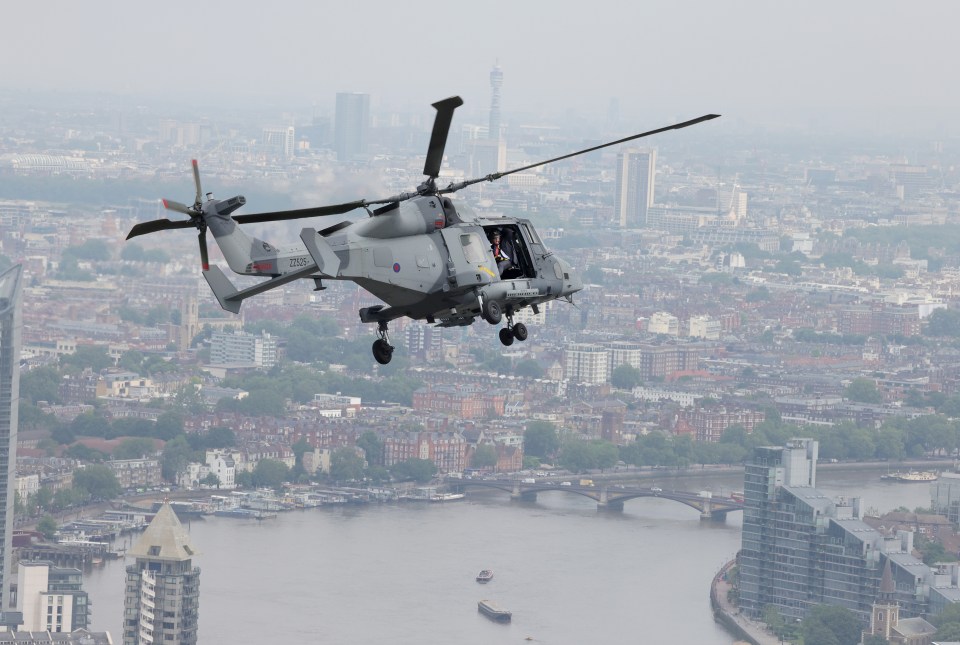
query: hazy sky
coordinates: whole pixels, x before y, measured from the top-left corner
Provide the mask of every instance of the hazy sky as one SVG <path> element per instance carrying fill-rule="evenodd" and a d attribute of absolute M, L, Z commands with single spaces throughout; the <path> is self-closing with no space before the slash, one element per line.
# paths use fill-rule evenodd
<path fill-rule="evenodd" d="M 332 105 L 336 91 L 370 92 L 375 106 L 409 108 L 459 93 L 466 101 L 465 110 L 489 108 L 489 71 L 498 60 L 504 72 L 504 110 L 604 115 L 611 98 L 618 97 L 624 119 L 669 116 L 688 118 L 709 112 L 764 124 L 811 117 L 828 110 L 863 119 L 933 114 L 949 123 L 960 106 L 956 36 L 960 18 L 960 3 L 946 0 L 909 3 L 899 0 L 806 0 L 802 2 L 640 0 L 431 2 L 392 0 L 321 1 L 175 0 L 148 3 L 126 0 L 5 0 L 0 7 L 4 27 L 0 45 L 0 88 L 89 90 L 108 92 L 167 94 L 170 99 L 210 104 L 230 100 L 282 106 Z"/>

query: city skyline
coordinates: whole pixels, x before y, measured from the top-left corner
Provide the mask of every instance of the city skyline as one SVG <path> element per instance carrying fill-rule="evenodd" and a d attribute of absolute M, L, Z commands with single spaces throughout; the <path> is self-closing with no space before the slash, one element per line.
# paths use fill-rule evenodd
<path fill-rule="evenodd" d="M 542 484 L 541 461 L 569 470 L 556 490 L 603 460 L 615 473 L 586 474 L 604 488 L 625 467 L 648 467 L 645 485 L 714 494 L 743 488 L 748 508 L 776 474 L 761 463 L 748 464 L 747 481 L 712 466 L 744 463 L 756 445 L 783 445 L 780 435 L 814 437 L 825 463 L 953 452 L 960 443 L 960 339 L 959 164 L 949 124 L 926 115 L 951 109 L 949 55 L 936 39 L 949 17 L 925 6 L 902 18 L 891 3 L 773 9 L 756 3 L 697 8 L 596 6 L 584 11 L 536 3 L 468 15 L 455 8 L 369 6 L 369 28 L 345 37 L 354 9 L 279 6 L 254 25 L 248 5 L 188 8 L 177 2 L 152 24 L 121 3 L 56 6 L 71 32 L 52 23 L 24 66 L 0 73 L 0 177 L 0 315 L 5 263 L 23 263 L 23 302 L 20 518 L 98 496 L 78 476 L 77 497 L 52 494 L 86 462 L 111 472 L 126 493 L 186 486 L 253 489 L 267 471 L 319 483 L 403 480 L 421 460 L 457 481 L 481 469 Z M 247 213 L 394 195 L 420 183 L 433 103 L 456 93 L 467 102 L 452 129 L 438 184 L 513 168 L 629 134 L 712 111 L 724 115 L 708 125 L 651 139 L 634 197 L 644 194 L 644 218 L 618 216 L 617 148 L 463 190 L 457 202 L 482 216 L 531 219 L 546 251 L 565 257 L 586 284 L 573 307 L 557 301 L 539 311 L 529 343 L 502 348 L 494 326 L 444 327 L 397 321 L 398 359 L 389 369 L 370 360 L 373 331 L 356 314 L 377 299 L 345 282 L 292 283 L 246 303 L 241 316 L 225 316 L 201 277 L 194 237 L 182 231 L 124 243 L 133 224 L 164 216 L 156 198 L 193 199 L 189 160 L 197 157 L 205 190 L 248 196 Z M 562 530 L 608 536 L 630 525 L 624 541 L 593 555 L 633 554 L 625 587 L 609 584 L 627 565 L 602 570 L 600 560 L 563 586 L 524 563 L 513 576 L 505 564 L 534 533 L 523 523 L 530 508 L 494 510 L 478 527 L 525 527 L 500 537 L 505 553 L 467 542 L 480 532 L 413 538 L 417 520 L 374 504 L 342 521 L 336 506 L 318 520 L 298 512 L 260 532 L 197 521 L 196 545 L 206 544 L 203 641 L 236 628 L 234 616 L 282 606 L 295 614 L 271 630 L 313 630 L 317 618 L 299 605 L 331 607 L 355 631 L 349 609 L 413 581 L 427 623 L 408 613 L 384 626 L 434 625 L 438 603 L 474 589 L 472 562 L 465 574 L 441 560 L 432 540 L 483 555 L 481 566 L 497 568 L 497 593 L 512 579 L 568 590 L 573 579 L 611 587 L 609 609 L 626 597 L 648 623 L 668 614 L 655 602 L 667 600 L 707 626 L 677 642 L 708 642 L 714 626 L 706 607 L 695 609 L 719 561 L 739 548 L 738 516 L 725 528 L 637 502 L 617 524 L 565 501 L 537 508 L 537 522 L 563 516 Z M 188 642 L 198 639 L 196 570 L 189 551 L 155 562 L 159 539 L 126 551 L 136 562 L 113 561 L 88 578 L 96 627 L 120 635 L 186 627 Z M 410 543 L 431 543 L 414 575 L 398 568 L 394 581 L 372 557 L 369 577 L 334 568 L 364 532 L 390 539 L 395 531 Z M 747 597 L 762 611 L 759 523 L 756 507 L 744 514 Z M 855 142 L 829 134 L 845 119 L 865 131 L 899 114 L 927 133 L 915 139 L 873 136 Z M 917 504 L 916 495 L 900 497 L 875 472 L 824 490 L 832 495 L 868 488 L 883 511 Z M 517 623 L 538 614 L 560 635 L 573 611 L 560 605 L 522 610 L 517 593 Z M 149 613 L 173 573 L 189 597 L 168 616 Z M 262 227 L 270 243 L 296 242 L 300 221 Z M 364 97 L 353 124 L 336 117 L 336 97 Z M 576 622 L 625 632 L 597 606 Z M 659 469 L 695 465 L 698 477 L 678 486 Z M 635 544 L 678 546 L 655 567 Z M 135 50 L 129 35 L 163 44 L 151 58 Z M 448 508 L 438 527 L 466 526 L 466 512 Z M 768 501 L 815 509 L 801 491 Z M 181 527 L 168 509 L 159 517 L 177 541 Z M 641 600 L 648 579 L 676 582 Z M 40 13 L 17 5 L 20 17 L 39 27 Z M 117 39 L 77 37 L 102 34 L 102 24 L 113 25 Z M 357 145 L 339 155 L 338 132 Z M 19 34 L 1 52 L 30 46 Z M 303 545 L 275 539 L 288 527 Z M 69 103 L 45 100 L 62 91 L 76 97 Z M 475 517 L 494 505 L 462 505 Z M 895 37 L 922 31 L 930 43 Z M 344 581 L 364 581 L 352 599 Z M 843 540 L 845 517 L 828 537 Z M 421 601 L 442 586 L 448 598 Z M 450 581 L 430 576 L 435 561 Z M 813 477 L 784 488 L 813 488 Z M 211 262 L 224 265 L 211 239 Z"/>
<path fill-rule="evenodd" d="M 9 22 L 18 26 L 0 46 L 0 55 L 19 62 L 2 73 L 5 88 L 21 91 L 57 90 L 156 96 L 186 104 L 330 105 L 336 92 L 369 92 L 373 108 L 406 109 L 458 93 L 481 114 L 490 104 L 489 70 L 496 64 L 504 70 L 503 113 L 559 115 L 578 112 L 602 120 L 612 99 L 618 102 L 621 119 L 632 123 L 715 112 L 756 125 L 870 128 L 887 124 L 950 126 L 957 123 L 949 111 L 960 104 L 958 89 L 943 81 L 953 75 L 949 25 L 956 22 L 960 8 L 948 2 L 925 3 L 906 12 L 896 2 L 808 3 L 793 8 L 750 1 L 731 6 L 702 2 L 682 7 L 663 2 L 625 7 L 609 3 L 577 5 L 495 3 L 489 10 L 469 13 L 421 2 L 402 6 L 379 2 L 361 9 L 289 3 L 272 12 L 248 3 L 232 4 L 225 12 L 216 4 L 196 6 L 181 2 L 166 5 L 160 17 L 124 3 L 54 3 L 58 21 L 48 20 L 50 7 L 17 1 L 7 6 Z M 78 34 L 102 34 L 105 23 L 111 25 L 110 36 L 78 39 Z M 423 16 L 432 18 L 428 32 L 417 21 Z"/>

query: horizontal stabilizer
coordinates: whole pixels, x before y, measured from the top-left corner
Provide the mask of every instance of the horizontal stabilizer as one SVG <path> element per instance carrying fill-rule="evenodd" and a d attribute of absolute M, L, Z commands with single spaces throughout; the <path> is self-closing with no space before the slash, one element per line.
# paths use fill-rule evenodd
<path fill-rule="evenodd" d="M 202 272 L 222 308 L 233 313 L 238 313 L 243 300 L 266 291 L 286 284 L 295 280 L 313 276 L 317 270 L 317 265 L 309 264 L 303 268 L 280 275 L 269 280 L 263 281 L 242 290 L 237 290 L 218 266 L 212 265 L 209 270 Z"/>
<path fill-rule="evenodd" d="M 300 237 L 316 265 L 320 274 L 334 279 L 338 273 L 340 265 L 340 260 L 331 247 L 325 238 L 318 234 L 316 230 L 312 228 L 303 228 L 300 233 Z"/>

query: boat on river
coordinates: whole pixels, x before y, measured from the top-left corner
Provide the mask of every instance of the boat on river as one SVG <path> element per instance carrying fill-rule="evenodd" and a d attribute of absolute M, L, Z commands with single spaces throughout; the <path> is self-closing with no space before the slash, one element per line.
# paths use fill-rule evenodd
<path fill-rule="evenodd" d="M 478 602 L 478 611 L 482 613 L 489 618 L 497 622 L 510 622 L 512 618 L 512 612 L 501 607 L 493 601 L 489 600 L 482 600 Z"/>
<path fill-rule="evenodd" d="M 465 498 L 465 494 L 461 493 L 438 493 L 429 498 L 429 501 L 434 502 L 446 502 L 463 500 Z"/>
<path fill-rule="evenodd" d="M 492 570 L 485 569 L 480 571 L 476 577 L 476 581 L 480 583 L 486 583 L 492 580 L 493 574 Z"/>
<path fill-rule="evenodd" d="M 894 481 L 906 483 L 928 483 L 938 480 L 938 474 L 930 471 L 910 471 L 908 472 L 897 472 L 881 475 L 881 479 L 890 481 Z"/>
<path fill-rule="evenodd" d="M 218 517 L 226 517 L 242 519 L 254 519 L 258 520 L 269 519 L 277 517 L 277 513 L 268 511 L 240 508 L 233 508 L 229 509 L 218 509 L 213 514 Z"/>

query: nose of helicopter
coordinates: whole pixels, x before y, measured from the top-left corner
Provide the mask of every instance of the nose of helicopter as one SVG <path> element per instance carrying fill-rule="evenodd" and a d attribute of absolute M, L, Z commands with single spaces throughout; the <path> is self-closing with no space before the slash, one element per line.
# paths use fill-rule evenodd
<path fill-rule="evenodd" d="M 564 277 L 561 289 L 561 296 L 569 296 L 583 289 L 583 282 L 578 272 L 573 269 L 569 263 L 557 257 L 557 259 Z"/>

